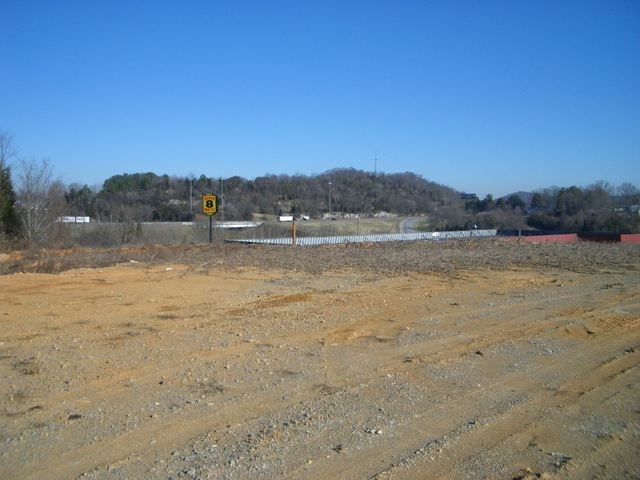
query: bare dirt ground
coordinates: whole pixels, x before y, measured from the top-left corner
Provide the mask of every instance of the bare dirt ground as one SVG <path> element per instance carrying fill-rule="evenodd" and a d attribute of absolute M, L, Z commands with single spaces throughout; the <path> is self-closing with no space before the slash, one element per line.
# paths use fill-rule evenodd
<path fill-rule="evenodd" d="M 217 245 L 9 253 L 0 257 L 0 465 L 1 479 L 252 479 L 256 478 L 355 479 L 513 479 L 640 478 L 640 246 L 613 244 L 536 245 L 484 240 L 455 242 L 294 248 Z"/>

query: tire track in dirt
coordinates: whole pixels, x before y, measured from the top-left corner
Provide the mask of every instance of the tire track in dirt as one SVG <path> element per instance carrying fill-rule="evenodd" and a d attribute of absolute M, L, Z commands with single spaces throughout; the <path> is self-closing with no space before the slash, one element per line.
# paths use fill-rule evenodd
<path fill-rule="evenodd" d="M 251 386 L 234 388 L 233 396 L 216 399 L 221 411 L 202 420 L 202 411 L 195 408 L 166 420 L 151 420 L 134 430 L 127 431 L 116 437 L 106 437 L 76 450 L 52 449 L 43 465 L 52 460 L 53 470 L 33 465 L 23 471 L 33 476 L 57 471 L 63 479 L 67 475 L 114 463 L 148 451 L 166 452 L 211 429 L 223 427 L 229 418 L 241 422 L 287 408 L 302 400 L 310 400 L 318 396 L 317 385 L 325 382 L 331 387 L 327 393 L 348 389 L 367 390 L 374 389 L 380 375 L 389 372 L 404 372 L 413 365 L 404 361 L 409 357 L 418 363 L 458 359 L 476 349 L 482 350 L 506 340 L 517 341 L 551 330 L 560 330 L 570 320 L 553 312 L 541 321 L 538 311 L 549 301 L 541 298 L 524 306 L 532 299 L 524 299 L 519 303 L 485 305 L 475 313 L 498 316 L 502 320 L 486 321 L 481 318 L 464 318 L 471 310 L 457 307 L 446 315 L 447 335 L 441 338 L 425 338 L 413 344 L 398 345 L 398 336 L 406 326 L 423 328 L 422 319 L 427 315 L 422 305 L 401 310 L 402 319 L 381 323 L 381 318 L 394 319 L 398 314 L 398 307 L 391 299 L 387 307 L 377 297 L 371 304 L 377 304 L 374 313 L 362 311 L 360 317 L 334 327 L 329 325 L 318 330 L 272 335 L 260 340 L 265 343 L 295 345 L 301 352 L 320 353 L 316 364 L 325 364 L 332 377 L 325 372 L 312 373 L 300 381 L 293 398 L 282 402 L 282 397 L 291 393 L 291 385 L 273 388 L 256 399 L 246 400 Z M 50 403 L 97 402 L 103 399 L 117 398 L 121 383 L 134 376 L 142 387 L 154 385 L 159 371 L 168 376 L 175 375 L 187 366 L 176 354 L 157 363 L 144 365 L 116 373 L 108 379 L 95 382 L 51 398 Z M 239 341 L 215 352 L 203 350 L 190 354 L 196 363 L 254 352 L 260 344 Z M 345 354 L 364 355 L 374 346 L 389 347 L 379 357 L 369 356 L 367 366 L 356 365 L 349 375 L 343 375 Z M 576 314 L 600 318 L 629 296 L 621 295 L 601 304 L 599 308 Z M 415 443 L 423 441 L 424 423 L 419 422 L 413 427 L 415 436 L 403 448 L 392 452 L 395 458 L 402 460 Z M 553 304 L 574 303 L 585 295 L 573 292 L 553 298 Z M 311 301 L 312 309 L 325 308 L 331 311 L 331 301 L 323 302 L 321 293 Z M 387 455 L 374 449 L 373 454 L 363 453 L 367 457 L 383 459 Z M 633 325 L 633 314 L 630 323 L 614 324 L 618 332 Z M 388 468 L 389 461 L 381 463 L 378 473 Z M 69 468 L 56 461 L 58 456 L 69 464 Z M 506 383 L 497 385 L 501 390 L 512 385 Z M 477 397 L 470 395 L 460 400 L 471 401 Z M 118 401 L 121 408 L 128 408 L 126 401 Z M 636 307 L 629 303 L 624 309 L 633 311 Z M 275 303 L 268 300 L 264 305 L 272 308 Z M 455 326 L 458 320 L 464 320 L 465 326 Z M 132 451 L 131 444 L 140 445 L 140 449 Z M 334 352 L 329 342 L 338 344 Z M 348 295 L 344 289 L 339 295 Z M 456 296 L 455 291 L 445 294 Z M 224 318 L 224 308 L 219 315 Z"/>
<path fill-rule="evenodd" d="M 149 422 L 134 430 L 130 430 L 116 437 L 112 437 L 71 450 L 64 450 L 48 457 L 46 462 L 13 468 L 9 467 L 0 471 L 0 478 L 13 478 L 36 479 L 40 478 L 61 479 L 75 478 L 82 473 L 102 468 L 131 457 L 144 456 L 149 449 L 153 450 L 155 455 L 163 455 L 168 456 L 170 452 L 201 433 L 254 419 L 272 410 L 276 404 L 279 408 L 286 408 L 311 397 L 312 390 L 299 392 L 287 402 L 282 402 L 283 395 L 291 393 L 285 385 L 278 389 L 250 400 L 243 398 L 242 402 L 229 402 L 215 411 L 215 415 L 203 416 L 201 411 L 195 411 L 167 421 Z"/>
<path fill-rule="evenodd" d="M 423 456 L 409 467 L 394 471 L 404 479 L 436 478 L 468 477 L 469 472 L 452 474 L 450 465 L 462 465 L 471 458 L 519 436 L 528 439 L 529 448 L 535 447 L 538 451 L 528 456 L 560 456 L 560 454 L 541 447 L 545 436 L 537 433 L 541 422 L 548 421 L 549 412 L 557 409 L 568 410 L 574 409 L 577 405 L 587 403 L 591 404 L 604 402 L 612 389 L 617 389 L 616 385 L 621 385 L 631 381 L 639 382 L 640 357 L 637 353 L 633 355 L 618 355 L 613 362 L 609 357 L 592 370 L 584 369 L 576 377 L 568 379 L 565 383 L 554 389 L 538 388 L 532 398 L 519 405 L 504 412 L 480 427 L 472 429 L 448 445 L 444 452 L 435 457 L 446 457 L 446 462 L 441 458 L 430 460 Z M 512 471 L 519 469 L 524 470 L 532 466 L 527 464 L 527 453 L 518 458 L 513 459 Z M 582 457 L 572 457 L 571 465 L 594 462 L 590 453 Z M 560 468 L 549 459 L 549 470 L 555 470 L 555 475 Z M 542 437 L 537 444 L 532 441 L 538 437 Z M 583 478 L 580 474 L 569 478 Z M 390 479 L 395 475 L 381 476 Z M 567 446 L 567 451 L 571 452 L 571 446 Z M 572 351 L 569 355 L 577 353 Z"/>
<path fill-rule="evenodd" d="M 594 345 L 580 345 L 523 373 L 512 375 L 501 382 L 469 392 L 449 404 L 438 407 L 430 414 L 414 418 L 410 424 L 403 427 L 397 436 L 400 440 L 393 443 L 384 442 L 340 463 L 334 458 L 330 461 L 320 461 L 312 472 L 304 471 L 305 478 L 333 478 L 352 479 L 373 478 L 390 469 L 429 444 L 449 434 L 468 419 L 477 417 L 479 404 L 489 411 L 491 406 L 485 403 L 499 388 L 501 392 L 525 392 L 532 397 L 521 404 L 517 404 L 517 408 L 499 416 L 500 421 L 491 423 L 493 431 L 502 429 L 504 433 L 494 440 L 492 436 L 478 436 L 475 443 L 471 443 L 469 451 L 487 446 L 487 438 L 491 438 L 490 442 L 496 442 L 515 431 L 519 431 L 522 424 L 528 425 L 538 421 L 541 410 L 553 402 L 555 392 L 545 389 L 542 379 L 546 371 L 562 369 L 568 377 L 565 388 L 571 388 L 575 380 L 571 375 L 575 375 L 591 389 L 615 375 L 637 366 L 640 360 L 640 352 L 619 356 L 612 362 L 611 355 L 629 348 L 630 340 L 616 335 L 608 338 L 606 344 Z M 418 478 L 433 478 L 448 477 L 448 473 L 436 466 L 433 471 L 421 469 Z M 287 478 L 299 478 L 304 474 L 298 469 Z"/>

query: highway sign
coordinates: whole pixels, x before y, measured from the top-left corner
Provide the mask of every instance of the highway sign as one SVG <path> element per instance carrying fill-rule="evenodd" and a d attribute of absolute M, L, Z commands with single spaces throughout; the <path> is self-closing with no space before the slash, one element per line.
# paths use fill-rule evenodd
<path fill-rule="evenodd" d="M 211 216 L 217 213 L 217 196 L 211 193 L 207 193 L 202 196 L 202 210 L 205 215 Z"/>

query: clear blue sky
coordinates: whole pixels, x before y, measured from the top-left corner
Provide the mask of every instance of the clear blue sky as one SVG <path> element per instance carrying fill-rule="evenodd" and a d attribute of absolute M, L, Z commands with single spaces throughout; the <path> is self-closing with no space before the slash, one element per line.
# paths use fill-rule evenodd
<path fill-rule="evenodd" d="M 251 1 L 235 0 L 169 1 L 89 0 L 74 1 L 0 0 L 0 129 L 11 132 L 22 157 L 48 158 L 63 181 L 98 185 L 114 174 L 152 171 L 159 174 L 256 177 L 268 174 L 312 174 L 346 166 L 373 172 L 376 152 L 378 172 L 411 172 L 463 191 L 499 195 L 551 186 L 585 186 L 602 179 L 616 185 L 628 181 L 640 187 L 640 0 L 519 1 L 333 0 Z"/>

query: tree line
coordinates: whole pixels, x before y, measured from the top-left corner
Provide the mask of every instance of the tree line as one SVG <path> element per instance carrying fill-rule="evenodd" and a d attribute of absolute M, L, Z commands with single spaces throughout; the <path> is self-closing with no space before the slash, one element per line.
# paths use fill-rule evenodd
<path fill-rule="evenodd" d="M 616 187 L 602 180 L 586 187 L 553 187 L 541 189 L 528 195 L 527 202 L 517 194 L 495 200 L 489 195 L 484 199 L 467 203 L 467 209 L 474 213 L 476 218 L 488 217 L 489 223 L 498 228 L 515 228 L 501 225 L 504 221 L 496 221 L 494 216 L 497 212 L 510 213 L 521 219 L 528 228 L 552 232 L 562 232 L 583 233 L 592 232 L 615 233 L 630 233 L 640 231 L 640 191 L 631 183 L 624 183 Z"/>
<path fill-rule="evenodd" d="M 450 187 L 432 182 L 410 172 L 389 174 L 368 172 L 354 169 L 335 169 L 316 175 L 266 175 L 251 180 L 236 176 L 224 179 L 202 175 L 196 178 L 159 175 L 150 172 L 116 175 L 106 180 L 99 191 L 93 191 L 87 186 L 70 185 L 65 192 L 65 201 L 69 215 L 87 215 L 101 222 L 192 221 L 200 212 L 200 198 L 205 192 L 217 193 L 226 220 L 251 220 L 256 215 L 308 215 L 312 217 L 356 215 L 369 216 L 385 212 L 405 216 L 425 215 L 428 219 L 428 228 L 438 230 L 478 228 L 529 228 L 550 231 L 589 232 L 636 232 L 640 230 L 640 192 L 633 184 L 625 183 L 617 187 L 601 181 L 586 187 L 553 187 L 522 195 L 515 194 L 495 200 L 490 194 L 482 199 L 466 196 Z"/>
<path fill-rule="evenodd" d="M 377 174 L 351 169 L 339 169 L 312 176 L 296 175 L 266 175 L 250 180 L 237 176 L 223 179 L 201 175 L 197 178 L 177 177 L 148 173 L 120 174 L 107 179 L 99 191 L 94 191 L 87 186 L 71 185 L 64 196 L 71 215 L 90 215 L 98 221 L 121 221 L 128 218 L 144 221 L 191 221 L 200 211 L 200 198 L 205 193 L 211 192 L 217 194 L 227 220 L 250 220 L 255 214 L 270 215 L 292 214 L 316 217 L 331 213 L 338 215 L 351 214 L 368 215 L 383 211 L 407 215 L 415 215 L 431 211 L 446 203 L 458 203 L 459 194 L 451 188 L 427 181 L 412 173 L 392 174 Z"/>
<path fill-rule="evenodd" d="M 413 173 L 375 173 L 352 169 L 337 169 L 314 175 L 265 175 L 252 180 L 236 176 L 225 178 L 204 175 L 181 177 L 150 172 L 118 174 L 106 179 L 101 187 L 75 184 L 66 186 L 56 180 L 50 164 L 46 161 L 18 159 L 11 135 L 0 131 L 0 238 L 3 242 L 20 240 L 28 245 L 39 244 L 51 231 L 62 227 L 55 221 L 61 216 L 90 216 L 93 222 L 123 224 L 130 230 L 143 222 L 166 221 L 192 221 L 200 216 L 200 196 L 209 192 L 217 194 L 225 220 L 251 220 L 257 215 L 268 216 L 287 214 L 315 217 L 355 215 L 368 216 L 384 212 L 406 216 L 426 215 L 425 228 L 436 230 L 479 228 L 530 228 L 551 231 L 592 232 L 640 232 L 640 192 L 633 184 L 625 183 L 617 187 L 602 181 L 586 187 L 550 187 L 528 194 L 516 194 L 496 199 L 489 195 L 482 199 L 472 195 L 464 195 L 450 187 L 429 181 Z M 19 173 L 14 186 L 12 165 L 18 167 Z"/>

